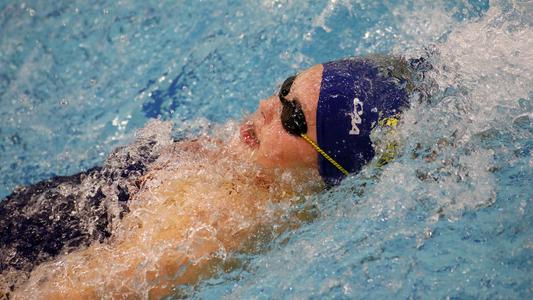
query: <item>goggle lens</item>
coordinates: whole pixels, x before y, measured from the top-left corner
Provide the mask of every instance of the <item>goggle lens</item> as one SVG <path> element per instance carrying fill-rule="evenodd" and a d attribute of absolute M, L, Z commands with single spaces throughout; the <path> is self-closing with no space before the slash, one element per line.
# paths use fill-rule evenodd
<path fill-rule="evenodd" d="M 307 133 L 307 125 L 304 113 L 300 103 L 295 99 L 290 101 L 285 98 L 289 93 L 296 76 L 291 76 L 285 80 L 285 81 L 282 85 L 279 93 L 279 97 L 283 107 L 281 115 L 281 121 L 284 128 L 287 132 L 293 135 L 300 136 Z"/>

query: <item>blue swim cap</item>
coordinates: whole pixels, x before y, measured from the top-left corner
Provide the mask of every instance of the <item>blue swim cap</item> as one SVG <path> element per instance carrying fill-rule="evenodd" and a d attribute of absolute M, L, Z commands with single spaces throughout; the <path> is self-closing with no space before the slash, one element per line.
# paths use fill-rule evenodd
<path fill-rule="evenodd" d="M 317 111 L 317 142 L 319 146 L 343 167 L 351 173 L 359 172 L 363 166 L 373 158 L 375 153 L 370 137 L 371 130 L 377 125 L 379 120 L 396 115 L 408 106 L 407 79 L 397 76 L 393 76 L 394 63 L 384 67 L 378 62 L 369 58 L 354 58 L 330 62 L 323 64 L 323 72 Z M 325 183 L 330 186 L 339 183 L 344 177 L 340 170 L 319 154 L 319 172 Z M 389 58 L 389 63 L 396 60 Z"/>

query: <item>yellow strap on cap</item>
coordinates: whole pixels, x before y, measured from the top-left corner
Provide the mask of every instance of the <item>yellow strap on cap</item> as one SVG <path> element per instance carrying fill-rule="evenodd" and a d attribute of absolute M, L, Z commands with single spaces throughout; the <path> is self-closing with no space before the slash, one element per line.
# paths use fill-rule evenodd
<path fill-rule="evenodd" d="M 345 169 L 338 163 L 326 153 L 313 141 L 305 134 L 302 133 L 301 136 L 303 138 L 310 144 L 314 147 L 317 152 L 319 153 L 331 163 L 345 175 L 348 176 L 349 174 L 349 172 Z"/>
<path fill-rule="evenodd" d="M 398 152 L 398 143 L 395 139 L 391 141 L 389 141 L 386 147 L 383 151 L 380 158 L 377 161 L 377 166 L 382 167 L 392 161 L 397 156 Z M 388 117 L 381 119 L 378 123 L 381 128 L 389 131 L 385 133 L 385 142 L 387 139 L 395 136 L 395 129 L 399 121 L 399 115 L 393 115 L 395 116 Z"/>

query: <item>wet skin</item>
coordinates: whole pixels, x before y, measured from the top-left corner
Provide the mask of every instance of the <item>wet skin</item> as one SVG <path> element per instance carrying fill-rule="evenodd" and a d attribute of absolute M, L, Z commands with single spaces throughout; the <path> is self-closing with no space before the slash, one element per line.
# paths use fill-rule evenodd
<path fill-rule="evenodd" d="M 322 187 L 317 170 L 317 152 L 301 138 L 291 135 L 284 130 L 280 119 L 281 103 L 277 95 L 261 101 L 258 110 L 245 121 L 232 140 L 226 143 L 209 138 L 175 143 L 162 150 L 153 170 L 143 177 L 140 191 L 132 197 L 129 206 L 130 211 L 120 222 L 114 230 L 112 239 L 103 243 L 96 243 L 39 266 L 33 271 L 28 282 L 13 294 L 15 300 L 34 296 L 46 299 L 79 299 L 107 297 L 160 298 L 175 293 L 174 287 L 181 284 L 193 284 L 206 277 L 212 276 L 221 266 L 220 252 L 254 251 L 255 240 L 264 238 L 258 232 L 266 231 L 268 236 L 277 234 L 270 229 L 273 224 L 283 225 L 285 210 L 273 211 L 276 203 L 289 203 L 295 199 L 319 191 Z M 308 135 L 316 141 L 316 112 L 323 67 L 318 65 L 299 73 L 286 99 L 290 101 L 297 97 L 303 109 L 308 126 Z"/>
<path fill-rule="evenodd" d="M 265 167 L 293 168 L 298 167 L 309 167 L 317 169 L 317 153 L 304 139 L 290 134 L 282 126 L 280 117 L 282 105 L 277 94 L 260 101 L 258 110 L 245 121 L 241 127 L 241 140 L 247 147 L 253 151 L 252 158 L 259 164 Z M 289 94 L 286 98 L 290 101 L 297 98 L 302 106 L 308 126 L 308 136 L 316 142 L 316 114 L 323 69 L 323 65 L 316 65 L 299 73 L 294 82 Z"/>

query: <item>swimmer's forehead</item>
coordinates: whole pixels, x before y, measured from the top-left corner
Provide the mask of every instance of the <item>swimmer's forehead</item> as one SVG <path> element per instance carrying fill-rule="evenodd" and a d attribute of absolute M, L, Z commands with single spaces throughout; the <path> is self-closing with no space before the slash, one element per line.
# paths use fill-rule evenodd
<path fill-rule="evenodd" d="M 305 91 L 320 90 L 321 78 L 322 80 L 323 64 L 319 64 L 313 66 L 298 73 L 296 78 L 291 89 L 291 93 L 294 88 L 294 92 L 301 91 Z"/>
<path fill-rule="evenodd" d="M 300 101 L 303 107 L 308 123 L 315 124 L 316 113 L 320 91 L 323 69 L 323 64 L 318 64 L 302 71 L 298 74 L 291 88 L 289 99 L 296 98 Z"/>

